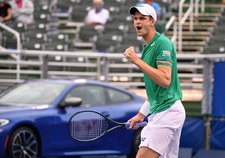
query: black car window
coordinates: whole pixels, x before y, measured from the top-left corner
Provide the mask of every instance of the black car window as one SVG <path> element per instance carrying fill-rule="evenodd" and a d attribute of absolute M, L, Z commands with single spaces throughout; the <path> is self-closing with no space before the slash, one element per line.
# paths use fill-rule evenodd
<path fill-rule="evenodd" d="M 104 88 L 99 86 L 91 85 L 85 85 L 81 86 L 78 86 L 72 89 L 66 97 L 78 97 L 82 98 L 82 104 L 83 106 L 90 105 L 90 106 L 97 105 L 105 105 L 106 103 L 106 98 L 104 92 Z"/>
<path fill-rule="evenodd" d="M 126 102 L 132 100 L 132 98 L 129 94 L 113 89 L 108 89 L 109 99 L 110 97 L 110 102 L 113 103 Z"/>

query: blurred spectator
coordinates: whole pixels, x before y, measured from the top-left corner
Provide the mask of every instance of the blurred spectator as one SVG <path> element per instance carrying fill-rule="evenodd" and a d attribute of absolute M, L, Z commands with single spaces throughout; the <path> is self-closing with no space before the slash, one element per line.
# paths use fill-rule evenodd
<path fill-rule="evenodd" d="M 160 19 L 161 13 L 161 6 L 156 2 L 153 1 L 155 0 L 145 0 L 145 3 L 147 3 L 151 5 L 155 10 L 156 12 L 158 17 L 156 18 Z"/>
<path fill-rule="evenodd" d="M 5 22 L 13 20 L 12 19 L 12 9 L 10 4 L 9 4 L 4 0 L 0 0 L 0 22 Z"/>
<path fill-rule="evenodd" d="M 141 0 L 140 5 L 142 3 L 146 3 L 151 5 L 155 10 L 157 14 L 157 19 L 160 19 L 161 13 L 161 6 L 156 2 L 153 1 L 155 0 Z"/>
<path fill-rule="evenodd" d="M 106 24 L 109 18 L 109 11 L 103 7 L 104 5 L 104 1 L 102 0 L 93 0 L 93 7 L 88 13 L 86 17 L 85 22 L 87 24 L 99 24 L 103 25 Z"/>
<path fill-rule="evenodd" d="M 34 22 L 33 14 L 34 10 L 34 6 L 32 0 L 12 0 L 11 4 L 12 8 L 13 16 L 14 20 L 27 24 L 30 24 Z"/>
<path fill-rule="evenodd" d="M 166 20 L 165 22 L 161 16 L 161 7 L 159 3 L 155 2 L 153 1 L 155 0 L 140 0 L 140 2 L 135 5 L 138 5 L 142 3 L 145 3 L 149 4 L 155 9 L 157 16 L 157 22 L 155 23 L 155 27 L 157 31 L 157 32 L 162 33 L 166 32 L 165 31 Z"/>

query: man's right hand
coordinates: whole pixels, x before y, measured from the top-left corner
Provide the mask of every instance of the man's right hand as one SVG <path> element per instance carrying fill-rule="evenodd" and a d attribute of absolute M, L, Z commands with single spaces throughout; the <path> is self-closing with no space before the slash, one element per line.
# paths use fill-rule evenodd
<path fill-rule="evenodd" d="M 140 127 L 134 124 L 138 122 L 140 123 L 143 122 L 143 121 L 145 117 L 142 113 L 138 112 L 135 116 L 128 120 L 128 121 L 130 124 L 129 129 L 137 129 Z"/>

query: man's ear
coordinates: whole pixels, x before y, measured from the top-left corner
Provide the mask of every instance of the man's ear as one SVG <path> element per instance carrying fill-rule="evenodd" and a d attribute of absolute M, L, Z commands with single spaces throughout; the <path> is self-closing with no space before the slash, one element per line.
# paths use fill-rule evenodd
<path fill-rule="evenodd" d="M 156 21 L 155 23 L 154 19 L 150 19 L 150 24 L 151 26 L 155 26 L 155 25 Z"/>
<path fill-rule="evenodd" d="M 150 22 L 150 26 L 154 26 L 155 24 L 155 23 L 154 19 L 150 16 L 149 18 Z"/>

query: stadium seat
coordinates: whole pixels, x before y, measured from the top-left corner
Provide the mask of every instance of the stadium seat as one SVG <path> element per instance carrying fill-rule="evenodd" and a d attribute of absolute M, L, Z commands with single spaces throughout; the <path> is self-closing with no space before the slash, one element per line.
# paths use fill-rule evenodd
<path fill-rule="evenodd" d="M 85 6 L 86 5 L 87 7 L 88 4 L 92 6 L 93 0 L 76 0 L 78 1 L 80 6 Z"/>
<path fill-rule="evenodd" d="M 136 0 L 125 0 L 125 4 L 123 5 L 128 6 L 130 6 L 128 8 L 135 5 L 138 1 Z"/>
<path fill-rule="evenodd" d="M 30 42 L 33 41 L 31 42 L 41 43 L 45 43 L 46 42 L 46 38 L 47 38 L 45 33 L 39 32 L 24 32 L 26 33 L 22 34 L 22 38 L 23 42 Z"/>
<path fill-rule="evenodd" d="M 2 38 L 1 42 L 3 47 L 10 49 L 16 49 L 17 47 L 17 40 L 14 34 L 11 33 L 5 30 L 2 30 L 1 33 L 1 37 L 2 35 L 1 40 Z M 20 35 L 25 32 L 27 31 L 27 25 L 20 22 L 13 21 L 11 22 L 7 22 L 6 25 L 15 30 L 19 33 L 20 33 Z"/>
<path fill-rule="evenodd" d="M 42 23 L 40 22 L 44 23 L 48 23 L 50 18 L 50 14 L 43 12 L 34 12 L 34 18 L 35 22 L 37 22 Z"/>
<path fill-rule="evenodd" d="M 53 43 L 57 42 L 63 44 L 69 43 L 69 40 L 67 35 L 59 33 L 55 33 L 57 34 L 48 34 L 47 36 L 47 40 L 49 43 L 53 42 Z"/>
<path fill-rule="evenodd" d="M 224 151 L 220 150 L 207 150 L 204 149 L 200 150 L 196 155 L 195 154 L 193 158 L 224 158 L 225 156 L 225 151 L 223 150 Z"/>
<path fill-rule="evenodd" d="M 101 33 L 101 32 L 103 28 L 101 27 L 98 26 L 100 25 L 85 25 L 81 27 L 80 28 L 79 35 L 79 39 L 84 42 L 91 42 L 93 41 L 93 37 Z"/>
<path fill-rule="evenodd" d="M 60 0 L 58 2 L 57 0 L 56 8 L 57 12 L 63 12 L 61 13 L 66 12 L 68 12 L 69 8 L 74 5 L 72 1 L 70 0 L 62 0 L 64 1 Z"/>
<path fill-rule="evenodd" d="M 223 11 L 222 16 L 219 17 L 218 20 L 217 24 L 220 25 L 224 25 L 225 21 L 225 11 L 224 13 Z"/>
<path fill-rule="evenodd" d="M 16 49 L 17 47 L 17 40 L 14 34 L 13 34 L 9 32 L 4 30 L 4 32 L 3 30 L 1 34 L 2 36 L 2 43 L 3 45 L 2 46 L 9 49 Z"/>
<path fill-rule="evenodd" d="M 15 30 L 19 32 L 20 33 L 25 32 L 27 29 L 27 25 L 21 22 L 11 21 L 12 22 L 7 22 L 6 25 Z"/>
<path fill-rule="evenodd" d="M 117 46 L 122 40 L 122 36 L 118 34 L 111 34 L 110 32 L 106 32 L 108 33 L 105 33 L 101 35 L 98 36 L 95 42 L 95 50 L 101 52 L 111 52 L 113 51 L 113 47 Z"/>
<path fill-rule="evenodd" d="M 49 24 L 40 22 L 41 23 L 38 22 L 36 22 L 27 26 L 27 31 L 31 31 L 34 32 L 32 31 L 43 33 L 47 33 L 49 28 Z"/>
<path fill-rule="evenodd" d="M 36 5 L 34 9 L 35 9 L 35 12 L 39 12 L 46 13 L 47 14 L 51 12 L 50 7 L 49 9 L 49 5 L 45 4 L 41 5 L 41 4 L 37 5 Z"/>
<path fill-rule="evenodd" d="M 217 35 L 218 34 L 222 34 L 220 33 L 225 34 L 224 31 L 225 33 L 225 29 L 224 24 L 223 25 L 219 25 L 214 28 L 214 32 L 213 33 Z"/>
<path fill-rule="evenodd" d="M 114 34 L 118 34 L 122 35 L 126 33 L 128 28 L 127 25 L 122 24 L 118 23 L 116 23 L 110 22 L 112 23 L 107 23 L 104 28 L 104 32 L 106 33 L 109 32 Z"/>
<path fill-rule="evenodd" d="M 111 7 L 118 7 L 122 6 L 125 2 L 125 0 L 105 0 L 104 3 L 104 7 L 109 9 Z"/>
<path fill-rule="evenodd" d="M 135 51 L 135 52 L 140 53 L 140 45 L 134 45 L 127 43 L 126 44 L 122 44 L 114 46 L 113 49 L 113 53 L 123 53 L 126 49 L 130 47 L 134 47 Z"/>
<path fill-rule="evenodd" d="M 23 42 L 22 44 L 22 48 L 25 50 L 43 50 L 43 44 L 41 43 L 30 41 L 32 42 Z"/>
<path fill-rule="evenodd" d="M 85 5 L 79 5 L 73 6 L 71 15 L 71 19 L 69 19 L 73 22 L 84 22 L 86 16 L 88 12 L 89 9 L 90 11 L 92 4 L 93 3 L 88 4 L 88 3 Z"/>
<path fill-rule="evenodd" d="M 115 14 L 111 15 L 110 20 L 110 22 L 120 24 L 133 25 L 132 16 L 127 13 L 120 12 L 119 15 L 120 13 L 119 17 L 118 14 Z"/>
<path fill-rule="evenodd" d="M 203 52 L 206 54 L 214 54 L 225 53 L 225 46 L 224 45 L 220 45 L 214 44 L 216 45 L 208 45 L 205 47 Z"/>
<path fill-rule="evenodd" d="M 135 33 L 130 33 L 125 35 L 124 34 L 123 39 L 121 43 L 121 46 L 115 47 L 115 51 L 118 51 L 116 52 L 121 51 L 119 52 L 123 51 L 120 49 L 122 49 L 126 50 L 123 48 L 128 47 L 126 48 L 130 47 L 134 47 L 136 52 L 139 53 L 140 53 L 142 48 L 144 44 L 144 39 L 143 41 L 142 37 L 136 35 L 138 34 Z"/>
<path fill-rule="evenodd" d="M 210 45 L 216 45 L 214 44 L 218 45 L 221 44 L 219 45 L 224 46 L 225 40 L 225 32 L 224 34 L 222 33 L 220 34 L 218 34 L 211 37 L 208 43 Z"/>
<path fill-rule="evenodd" d="M 68 48 L 67 44 L 65 44 L 58 42 L 53 42 L 49 43 L 45 43 L 44 45 L 44 49 L 46 50 L 57 51 L 67 51 L 68 49 Z"/>

